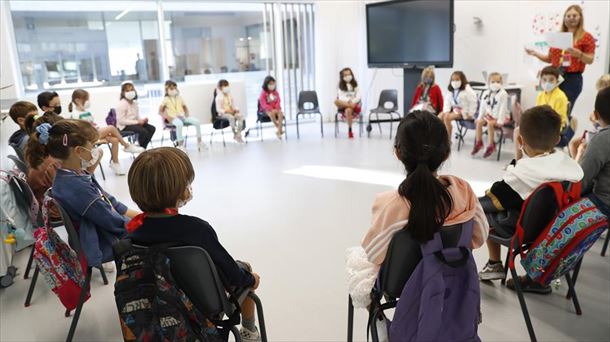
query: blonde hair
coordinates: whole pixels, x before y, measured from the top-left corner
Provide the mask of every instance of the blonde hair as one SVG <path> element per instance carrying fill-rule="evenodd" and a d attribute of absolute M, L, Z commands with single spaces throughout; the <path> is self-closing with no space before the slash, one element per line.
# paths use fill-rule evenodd
<path fill-rule="evenodd" d="M 585 33 L 584 26 L 584 19 L 582 7 L 578 5 L 572 5 L 568 7 L 564 13 L 563 18 L 562 26 L 561 28 L 561 32 L 570 32 L 565 24 L 565 18 L 568 12 L 572 10 L 576 11 L 579 15 L 580 17 L 579 24 L 575 31 L 574 32 L 574 39 L 577 41 L 583 37 Z"/>
<path fill-rule="evenodd" d="M 597 80 L 596 85 L 596 90 L 599 91 L 608 87 L 610 87 L 610 74 L 604 74 Z"/>
<path fill-rule="evenodd" d="M 497 72 L 494 72 L 490 73 L 488 77 L 488 81 L 489 81 L 494 77 L 498 77 L 500 78 L 500 82 L 503 83 L 503 79 L 502 74 L 501 74 Z"/>
<path fill-rule="evenodd" d="M 84 106 L 84 102 L 89 99 L 89 94 L 86 90 L 82 89 L 75 89 L 72 94 L 71 101 L 68 107 L 68 111 L 72 113 L 75 103 L 76 105 L 75 101 L 76 99 L 83 100 L 83 104 Z"/>
<path fill-rule="evenodd" d="M 432 79 L 432 84 L 436 83 L 435 82 L 434 66 L 428 66 L 422 70 L 420 82 L 420 85 L 425 86 L 424 79 L 428 76 L 430 76 Z"/>

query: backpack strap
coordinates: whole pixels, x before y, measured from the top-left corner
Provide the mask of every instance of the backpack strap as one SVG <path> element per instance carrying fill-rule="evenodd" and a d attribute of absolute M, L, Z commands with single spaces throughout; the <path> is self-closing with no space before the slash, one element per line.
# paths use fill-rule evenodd
<path fill-rule="evenodd" d="M 441 237 L 441 231 L 435 233 L 433 239 L 424 244 L 420 244 L 423 258 L 433 253 L 441 262 L 452 267 L 458 267 L 464 265 L 467 261 L 470 254 L 470 242 L 472 238 L 473 222 L 474 221 L 470 220 L 461 224 L 461 231 L 457 246 L 444 246 Z"/>

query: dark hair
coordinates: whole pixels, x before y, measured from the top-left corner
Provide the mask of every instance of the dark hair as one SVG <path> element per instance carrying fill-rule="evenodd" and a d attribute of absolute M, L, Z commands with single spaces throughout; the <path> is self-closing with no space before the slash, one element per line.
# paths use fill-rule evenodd
<path fill-rule="evenodd" d="M 27 116 L 25 122 L 25 130 L 29 136 L 35 135 L 35 137 L 28 139 L 25 149 L 25 160 L 30 168 L 37 169 L 43 162 L 47 155 L 45 152 L 45 145 L 40 144 L 38 141 L 39 133 L 35 130 L 40 124 L 47 123 L 53 125 L 64 118 L 52 112 L 48 112 L 43 115 L 33 114 Z"/>
<path fill-rule="evenodd" d="M 133 83 L 129 82 L 126 82 L 122 84 L 121 87 L 120 99 L 126 99 L 125 97 L 125 93 L 128 86 L 131 86 L 136 93 L 136 95 L 133 100 L 136 100 L 138 97 L 137 92 Z"/>
<path fill-rule="evenodd" d="M 177 83 L 171 80 L 167 80 L 164 85 L 165 91 L 165 96 L 169 96 L 166 88 L 173 87 L 177 88 Z"/>
<path fill-rule="evenodd" d="M 540 73 L 540 77 L 541 77 L 545 75 L 551 75 L 558 79 L 560 74 L 560 73 L 559 69 L 553 66 L 547 66 L 543 68 Z"/>
<path fill-rule="evenodd" d="M 467 85 L 468 85 L 468 81 L 465 75 L 462 71 L 454 71 L 451 75 L 449 81 L 448 90 L 450 91 L 454 91 L 454 89 L 451 84 L 451 81 L 454 75 L 457 75 L 460 79 L 461 83 L 460 90 L 464 90 Z"/>
<path fill-rule="evenodd" d="M 41 143 L 39 140 L 40 133 L 34 132 L 27 141 L 26 153 L 30 165 L 38 165 L 48 156 L 61 160 L 65 160 L 69 157 L 71 149 L 78 146 L 84 146 L 89 142 L 93 143 L 98 140 L 99 135 L 97 130 L 92 124 L 85 120 L 69 119 L 65 119 L 56 121 L 49 130 L 49 137 L 46 145 Z"/>
<path fill-rule="evenodd" d="M 276 80 L 270 75 L 265 78 L 263 83 L 262 88 L 264 91 L 269 92 L 268 86 L 270 82 L 276 83 Z"/>
<path fill-rule="evenodd" d="M 520 134 L 524 142 L 534 149 L 541 151 L 551 151 L 559 141 L 561 126 L 561 118 L 559 114 L 548 105 L 542 105 L 530 108 L 523 113 L 520 120 Z"/>
<path fill-rule="evenodd" d="M 18 101 L 11 106 L 9 110 L 9 114 L 12 120 L 16 123 L 18 123 L 17 118 L 25 118 L 29 113 L 33 112 L 37 112 L 38 110 L 35 105 L 30 102 L 26 101 Z"/>
<path fill-rule="evenodd" d="M 82 89 L 75 89 L 72 94 L 70 103 L 68 106 L 68 111 L 71 112 L 73 111 L 73 106 L 75 99 L 85 100 L 85 101 L 89 98 L 89 94 L 86 90 Z"/>
<path fill-rule="evenodd" d="M 222 79 L 218 81 L 217 88 L 219 88 L 219 89 L 225 86 L 228 86 L 229 84 L 229 83 L 226 79 Z"/>
<path fill-rule="evenodd" d="M 128 184 L 131 197 L 141 210 L 145 212 L 161 212 L 167 208 L 174 208 L 179 200 L 183 199 L 184 193 L 187 188 L 192 182 L 195 176 L 193 167 L 186 153 L 176 148 L 170 147 L 160 147 L 143 152 L 137 157 L 131 166 L 128 173 Z"/>
<path fill-rule="evenodd" d="M 57 92 L 50 92 L 46 91 L 41 93 L 37 96 L 37 103 L 39 107 L 39 108 L 44 110 L 43 107 L 49 107 L 49 105 L 53 98 L 57 97 L 59 96 Z"/>
<path fill-rule="evenodd" d="M 610 87 L 606 87 L 598 92 L 595 102 L 595 111 L 599 114 L 600 118 L 607 124 L 610 124 Z"/>
<path fill-rule="evenodd" d="M 434 235 L 443 225 L 452 208 L 452 198 L 446 187 L 434 174 L 450 154 L 450 142 L 447 130 L 443 122 L 435 115 L 426 111 L 416 111 L 409 113 L 400 123 L 396 134 L 395 147 L 398 156 L 407 171 L 407 178 L 399 185 L 398 193 L 410 203 L 409 217 L 405 229 L 409 230 L 413 238 L 419 242 L 423 243 L 432 239 Z"/>
<path fill-rule="evenodd" d="M 352 76 L 352 80 L 350 83 L 353 89 L 355 89 L 358 85 L 353 72 L 351 68 L 347 67 L 341 70 L 339 74 L 339 88 L 343 91 L 347 91 L 347 87 L 346 83 L 343 79 L 343 74 L 345 71 L 349 71 Z"/>

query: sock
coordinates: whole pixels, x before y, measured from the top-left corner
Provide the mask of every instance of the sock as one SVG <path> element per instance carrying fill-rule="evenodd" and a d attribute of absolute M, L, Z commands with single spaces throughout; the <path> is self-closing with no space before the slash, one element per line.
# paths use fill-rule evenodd
<path fill-rule="evenodd" d="M 499 261 L 494 261 L 490 259 L 489 258 L 488 263 L 491 265 L 501 264 L 501 261 L 497 260 Z"/>
<path fill-rule="evenodd" d="M 352 132 L 352 128 L 350 126 L 349 128 L 349 132 Z"/>
<path fill-rule="evenodd" d="M 241 326 L 251 331 L 256 331 L 255 321 L 255 317 L 250 320 L 243 318 L 242 318 Z"/>

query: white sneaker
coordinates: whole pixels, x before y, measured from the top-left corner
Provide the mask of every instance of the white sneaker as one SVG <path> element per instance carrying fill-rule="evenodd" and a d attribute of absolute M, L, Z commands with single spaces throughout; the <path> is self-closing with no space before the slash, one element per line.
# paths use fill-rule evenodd
<path fill-rule="evenodd" d="M 257 328 L 255 328 L 255 331 L 251 331 L 247 328 L 241 327 L 240 332 L 240 336 L 242 341 L 245 342 L 260 342 L 261 340 L 260 334 Z"/>
<path fill-rule="evenodd" d="M 180 144 L 182 145 L 178 145 L 175 147 L 184 152 L 188 152 L 187 151 L 184 145 L 184 144 Z"/>
<path fill-rule="evenodd" d="M 145 149 L 139 146 L 133 144 L 129 144 L 126 148 L 125 146 L 123 150 L 128 153 L 140 153 L 144 151 Z"/>
<path fill-rule="evenodd" d="M 241 134 L 237 133 L 239 134 L 235 134 L 234 139 L 237 143 L 242 144 L 244 143 L 244 141 L 241 135 Z"/>
<path fill-rule="evenodd" d="M 110 168 L 114 171 L 115 175 L 119 176 L 124 175 L 125 175 L 125 173 L 122 169 L 121 165 L 118 163 L 111 163 L 110 166 Z"/>
<path fill-rule="evenodd" d="M 115 263 L 113 262 L 107 262 L 102 265 L 102 267 L 105 273 L 113 273 L 115 270 Z"/>
<path fill-rule="evenodd" d="M 201 140 L 198 144 L 198 151 L 203 151 L 201 150 L 205 151 L 209 149 L 206 143 L 202 141 Z"/>

